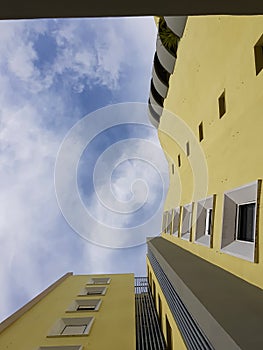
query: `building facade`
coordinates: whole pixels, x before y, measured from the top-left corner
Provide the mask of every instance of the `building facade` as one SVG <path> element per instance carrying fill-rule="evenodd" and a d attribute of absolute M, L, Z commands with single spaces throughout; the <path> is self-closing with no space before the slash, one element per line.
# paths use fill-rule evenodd
<path fill-rule="evenodd" d="M 136 350 L 165 350 L 166 346 L 159 322 L 153 299 L 148 289 L 148 282 L 146 277 L 136 277 L 132 274 L 86 275 L 75 275 L 67 273 L 57 281 L 28 303 L 0 324 L 0 349 L 17 350 L 86 350 L 123 349 Z"/>
<path fill-rule="evenodd" d="M 63 277 L 0 325 L 0 349 L 17 350 L 50 350 L 123 349 L 135 349 L 136 341 L 134 284 L 134 274 L 106 275 L 73 275 L 69 273 Z"/>
<path fill-rule="evenodd" d="M 157 128 L 160 141 L 168 160 L 170 172 L 170 183 L 164 210 L 162 236 L 148 240 L 147 269 L 152 292 L 156 297 L 156 305 L 169 349 L 263 349 L 263 339 L 261 322 L 263 315 L 263 223 L 262 192 L 261 187 L 263 170 L 262 153 L 263 143 L 262 139 L 263 125 L 262 113 L 263 89 L 263 16 L 238 17 L 226 16 L 187 17 L 180 22 L 168 17 L 165 24 L 178 39 L 176 51 L 173 55 L 160 40 L 160 26 L 153 66 L 153 76 L 149 101 L 150 119 Z M 176 23 L 182 28 L 181 32 L 176 31 Z"/>

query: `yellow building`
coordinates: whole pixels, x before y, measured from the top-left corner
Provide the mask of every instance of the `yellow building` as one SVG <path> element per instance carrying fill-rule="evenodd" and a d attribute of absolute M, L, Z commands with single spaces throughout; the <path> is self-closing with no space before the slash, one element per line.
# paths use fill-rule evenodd
<path fill-rule="evenodd" d="M 262 116 L 263 90 L 263 16 L 207 16 L 202 17 L 174 18 L 164 17 L 157 40 L 149 102 L 150 119 L 158 129 L 159 138 L 169 164 L 170 174 L 170 183 L 164 210 L 162 236 L 148 240 L 147 268 L 151 287 L 169 349 L 263 349 L 262 321 L 263 317 L 263 216 L 261 183 L 263 174 L 262 152 L 263 146 L 263 120 Z M 177 44 L 174 54 L 161 39 L 160 31 L 167 28 L 176 35 Z"/>
<path fill-rule="evenodd" d="M 134 350 L 136 341 L 135 320 L 134 274 L 104 275 L 74 275 L 68 273 L 0 325 L 0 349 L 17 350 L 80 350 L 126 349 Z"/>
<path fill-rule="evenodd" d="M 165 342 L 158 322 L 158 318 L 151 295 L 148 291 L 147 277 L 135 277 L 131 274 L 85 275 L 75 275 L 67 273 L 57 281 L 28 303 L 0 324 L 0 349 L 18 350 L 101 350 L 110 349 L 140 350 L 153 349 L 165 350 Z"/>

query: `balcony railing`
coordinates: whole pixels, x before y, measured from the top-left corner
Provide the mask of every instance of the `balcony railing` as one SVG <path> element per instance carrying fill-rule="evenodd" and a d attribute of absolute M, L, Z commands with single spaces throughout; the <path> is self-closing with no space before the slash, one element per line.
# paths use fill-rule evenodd
<path fill-rule="evenodd" d="M 148 281 L 146 277 L 135 277 L 135 295 L 136 317 L 136 350 L 166 350 L 166 346 L 164 338 L 158 322 L 158 316 L 155 307 L 153 299 L 149 291 Z"/>

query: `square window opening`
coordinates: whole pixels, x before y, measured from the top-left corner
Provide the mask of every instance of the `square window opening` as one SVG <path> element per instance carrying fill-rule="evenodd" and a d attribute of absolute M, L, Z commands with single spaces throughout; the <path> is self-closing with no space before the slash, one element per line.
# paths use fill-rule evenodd
<path fill-rule="evenodd" d="M 197 243 L 211 247 L 211 243 L 213 231 L 213 211 L 215 195 L 214 195 L 205 199 L 199 200 L 197 203 L 196 223 L 195 234 L 195 239 L 196 243 Z"/>
<path fill-rule="evenodd" d="M 237 219 L 238 217 L 237 224 L 236 239 L 238 240 L 250 242 L 254 242 L 255 224 L 255 218 L 256 204 L 257 203 L 253 202 L 251 203 L 238 205 L 237 210 Z"/>
<path fill-rule="evenodd" d="M 63 318 L 57 321 L 53 326 L 48 335 L 48 337 L 68 336 L 79 335 L 88 335 L 89 333 L 94 320 L 94 317 L 87 317 L 77 318 L 73 317 L 75 318 Z"/>
<path fill-rule="evenodd" d="M 221 251 L 240 258 L 253 262 L 255 262 L 256 253 L 257 227 L 257 221 L 258 217 L 257 212 L 259 210 L 258 205 L 258 198 L 260 197 L 261 187 L 261 180 L 257 180 L 257 181 L 235 189 L 225 192 L 224 197 L 223 223 L 222 230 Z"/>
<path fill-rule="evenodd" d="M 95 278 L 96 277 L 89 279 L 88 283 L 87 284 L 101 285 L 108 284 L 109 284 L 111 279 L 107 277 L 108 278 L 101 277 L 97 277 Z"/>
<path fill-rule="evenodd" d="M 99 308 L 101 303 L 101 299 L 83 299 L 79 300 L 74 300 L 70 305 L 66 311 L 67 312 L 87 311 L 97 311 Z"/>
<path fill-rule="evenodd" d="M 82 324 L 84 325 L 66 325 L 62 330 L 60 334 L 63 335 L 71 335 L 84 334 L 87 328 L 87 324 Z"/>
<path fill-rule="evenodd" d="M 105 287 L 86 287 L 82 289 L 78 295 L 81 296 L 99 295 L 105 295 L 107 288 Z"/>

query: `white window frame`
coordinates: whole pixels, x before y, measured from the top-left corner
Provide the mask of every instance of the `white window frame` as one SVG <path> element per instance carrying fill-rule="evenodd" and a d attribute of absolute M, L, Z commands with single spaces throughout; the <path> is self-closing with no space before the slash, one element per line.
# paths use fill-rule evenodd
<path fill-rule="evenodd" d="M 167 226 L 168 216 L 168 211 L 165 211 L 163 214 L 162 230 L 162 232 L 167 233 L 167 228 L 168 224 Z"/>
<path fill-rule="evenodd" d="M 189 203 L 189 204 L 183 206 L 183 210 L 181 221 L 181 238 L 185 240 L 190 240 L 192 224 L 193 205 L 193 203 Z"/>
<path fill-rule="evenodd" d="M 214 212 L 213 214 L 214 204 L 214 196 L 210 196 L 210 197 L 200 200 L 197 202 L 196 211 L 196 220 L 195 237 L 195 241 L 196 243 L 210 247 L 213 234 L 213 220 Z M 212 214 L 211 221 L 211 229 L 210 236 L 207 232 L 207 221 L 209 217 L 207 214 L 211 209 L 211 216 Z"/>
<path fill-rule="evenodd" d="M 180 216 L 180 207 L 178 207 L 173 210 L 173 230 L 172 234 L 177 237 L 178 237 L 179 233 Z"/>
<path fill-rule="evenodd" d="M 171 210 L 167 212 L 167 232 L 168 234 L 172 234 L 172 223 L 173 211 L 171 208 Z"/>
<path fill-rule="evenodd" d="M 100 299 L 79 299 L 75 300 L 71 303 L 66 311 L 67 312 L 89 312 L 98 311 L 100 307 L 102 300 Z M 80 310 L 78 308 L 82 306 L 87 306 L 94 307 L 94 309 Z"/>
<path fill-rule="evenodd" d="M 87 287 L 81 288 L 83 289 L 79 292 L 78 296 L 90 296 L 105 295 L 106 291 L 107 291 L 107 287 L 104 287 L 99 286 L 95 287 Z M 89 294 L 89 290 L 90 292 L 94 291 L 95 292 L 99 290 L 101 290 L 101 293 L 99 293 Z"/>
<path fill-rule="evenodd" d="M 224 193 L 224 206 L 223 210 L 222 231 L 221 248 L 221 252 L 225 253 L 253 262 L 255 261 L 255 243 L 257 238 L 257 234 L 256 230 L 257 226 L 258 210 L 258 190 L 259 180 L 240 187 Z M 254 242 L 245 241 L 237 239 L 237 234 L 238 218 L 237 214 L 239 205 L 251 203 L 251 202 L 255 203 L 254 228 Z"/>
<path fill-rule="evenodd" d="M 92 317 L 73 318 L 62 318 L 57 321 L 53 326 L 50 331 L 47 337 L 60 337 L 79 336 L 87 336 L 90 332 L 92 325 L 94 321 L 94 317 L 92 316 Z M 84 326 L 82 325 L 86 325 L 86 327 L 83 333 L 69 334 L 64 334 L 62 333 L 67 326 Z"/>
<path fill-rule="evenodd" d="M 89 279 L 87 283 L 89 285 L 103 285 L 110 284 L 111 278 L 107 277 L 93 277 Z"/>

